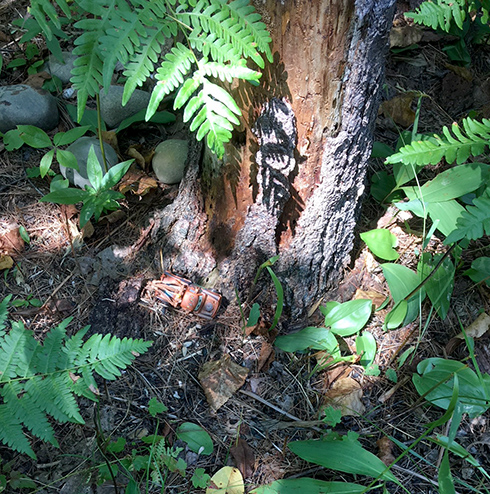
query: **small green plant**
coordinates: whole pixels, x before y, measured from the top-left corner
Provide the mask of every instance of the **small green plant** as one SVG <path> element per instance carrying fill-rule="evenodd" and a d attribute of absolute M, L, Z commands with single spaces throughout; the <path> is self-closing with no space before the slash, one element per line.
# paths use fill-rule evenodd
<path fill-rule="evenodd" d="M 82 201 L 83 206 L 80 212 L 79 224 L 82 228 L 94 215 L 96 222 L 103 212 L 118 210 L 120 206 L 117 200 L 125 198 L 122 193 L 112 190 L 128 170 L 133 160 L 122 162 L 112 167 L 104 174 L 98 159 L 92 146 L 89 152 L 87 162 L 87 174 L 92 186 L 86 186 L 85 190 L 68 187 L 68 180 L 59 180 L 51 182 L 51 192 L 40 199 L 43 202 L 52 202 L 60 204 L 75 204 Z"/>
<path fill-rule="evenodd" d="M 146 352 L 151 344 L 140 339 L 120 339 L 109 334 L 105 335 L 95 334 L 84 342 L 83 338 L 89 329 L 88 325 L 69 338 L 66 329 L 72 318 L 68 318 L 48 332 L 42 342 L 35 339 L 32 332 L 27 330 L 22 322 L 11 321 L 11 329 L 7 329 L 8 307 L 11 297 L 3 299 L 0 308 L 0 441 L 15 450 L 36 458 L 25 430 L 33 436 L 58 446 L 54 431 L 48 416 L 59 422 L 84 423 L 74 396 L 83 396 L 93 401 L 98 401 L 99 392 L 95 374 L 105 379 L 112 380 L 116 379 L 126 367 L 132 363 L 136 355 Z"/>
<path fill-rule="evenodd" d="M 344 337 L 348 337 L 360 332 L 371 316 L 372 310 L 372 301 L 360 299 L 343 303 L 335 302 L 328 302 L 325 307 L 320 308 L 325 317 L 325 327 L 307 327 L 298 332 L 277 337 L 275 343 L 278 348 L 288 352 L 299 352 L 309 350 L 317 350 L 327 352 L 330 358 L 322 367 L 329 366 L 342 362 L 355 362 L 356 356 L 352 355 L 342 356 L 339 340 Z M 360 359 L 360 363 L 366 370 L 367 374 L 379 374 L 379 369 L 373 363 L 376 352 L 376 341 L 370 332 L 365 331 L 362 335 L 356 336 L 356 351 Z"/>
<path fill-rule="evenodd" d="M 189 121 L 191 131 L 196 131 L 198 140 L 205 138 L 210 149 L 221 156 L 241 113 L 230 93 L 222 87 L 236 79 L 257 83 L 261 73 L 246 66 L 251 61 L 260 68 L 264 67 L 263 53 L 271 63 L 270 38 L 265 25 L 247 0 L 169 0 L 158 2 L 135 0 L 99 0 L 95 1 L 75 0 L 71 2 L 64 0 L 31 0 L 30 12 L 37 25 L 29 24 L 29 38 L 41 29 L 51 50 L 60 55 L 59 43 L 54 41 L 68 22 L 77 32 L 74 54 L 78 56 L 74 63 L 71 81 L 77 91 L 78 121 L 82 118 L 88 98 L 97 96 L 101 88 L 109 88 L 116 64 L 119 60 L 124 67 L 125 86 L 122 104 L 127 103 L 135 89 L 143 84 L 154 71 L 156 83 L 146 113 L 146 120 L 150 119 L 165 96 L 177 91 L 174 102 L 174 109 L 184 108 L 184 121 Z M 159 60 L 168 37 L 175 40 L 174 47 Z"/>
<path fill-rule="evenodd" d="M 114 478 L 119 472 L 128 479 L 126 493 L 140 492 L 140 486 L 144 485 L 147 493 L 149 485 L 160 487 L 164 493 L 168 473 L 176 473 L 183 477 L 188 477 L 187 465 L 182 456 L 183 448 L 169 445 L 166 438 L 158 435 L 160 421 L 159 416 L 167 411 L 167 407 L 155 398 L 151 398 L 148 409 L 150 415 L 157 420 L 155 434 L 142 437 L 140 445 L 132 444 L 131 452 L 121 457 L 128 445 L 125 439 L 120 437 L 103 445 L 104 453 L 112 456 L 115 459 L 108 464 L 100 465 L 98 478 L 100 483 Z M 203 428 L 194 423 L 184 422 L 176 430 L 176 437 L 189 445 L 189 449 L 199 454 L 208 455 L 213 452 L 213 444 L 210 436 Z M 205 488 L 209 484 L 210 476 L 201 468 L 196 468 L 190 480 L 195 487 Z"/>

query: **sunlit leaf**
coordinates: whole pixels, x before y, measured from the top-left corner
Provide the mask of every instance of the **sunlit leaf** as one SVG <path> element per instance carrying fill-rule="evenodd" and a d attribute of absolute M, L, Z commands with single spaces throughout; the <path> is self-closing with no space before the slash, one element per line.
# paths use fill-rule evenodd
<path fill-rule="evenodd" d="M 394 260 L 398 259 L 399 255 L 394 248 L 397 246 L 397 238 L 393 233 L 386 229 L 375 229 L 360 234 L 361 239 L 363 240 L 374 255 L 385 260 Z"/>
<path fill-rule="evenodd" d="M 349 301 L 332 308 L 325 317 L 325 326 L 329 327 L 334 334 L 341 336 L 349 336 L 357 332 L 364 327 L 371 315 L 372 309 L 372 300 L 367 300 L 360 299 Z"/>

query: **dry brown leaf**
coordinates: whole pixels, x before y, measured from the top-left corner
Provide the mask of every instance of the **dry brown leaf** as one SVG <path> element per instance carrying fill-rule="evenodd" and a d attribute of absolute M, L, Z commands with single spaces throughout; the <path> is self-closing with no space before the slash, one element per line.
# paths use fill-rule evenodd
<path fill-rule="evenodd" d="M 411 107 L 412 103 L 417 96 L 417 93 L 413 92 L 405 92 L 405 93 L 398 95 L 391 99 L 382 103 L 380 107 L 380 112 L 384 114 L 387 117 L 391 117 L 395 123 L 403 127 L 408 127 L 413 124 L 416 116 L 415 112 Z"/>
<path fill-rule="evenodd" d="M 118 189 L 121 193 L 125 194 L 130 191 L 134 194 L 141 196 L 147 194 L 150 190 L 158 187 L 158 183 L 156 179 L 148 175 L 143 171 L 139 169 L 134 165 L 132 165 L 119 184 Z"/>
<path fill-rule="evenodd" d="M 403 26 L 393 27 L 390 32 L 390 48 L 397 47 L 406 47 L 418 43 L 422 39 L 423 33 L 421 28 L 417 26 L 413 25 L 407 25 Z"/>
<path fill-rule="evenodd" d="M 146 165 L 145 159 L 141 153 L 133 146 L 132 146 L 130 147 L 129 147 L 126 153 L 126 154 L 132 158 L 134 158 L 136 163 L 141 169 L 145 169 Z"/>
<path fill-rule="evenodd" d="M 9 269 L 13 266 L 14 262 L 12 258 L 8 255 L 6 255 L 0 254 L 0 270 Z"/>
<path fill-rule="evenodd" d="M 198 376 L 198 378 L 202 386 L 208 402 L 212 409 L 216 411 L 227 402 L 230 397 L 243 385 L 248 374 L 249 370 L 239 365 L 232 361 L 229 355 L 225 355 L 219 360 L 205 363 Z"/>
<path fill-rule="evenodd" d="M 244 478 L 248 478 L 252 476 L 254 471 L 255 460 L 255 456 L 253 450 L 245 440 L 239 437 L 237 441 L 236 445 L 230 448 L 230 452 L 234 459 L 237 467 L 241 473 Z"/>
<path fill-rule="evenodd" d="M 476 339 L 480 338 L 486 334 L 490 329 L 490 316 L 483 312 L 466 328 L 465 333 L 462 332 L 450 339 L 446 346 L 446 351 L 448 355 L 451 355 L 454 351 L 465 338 L 464 333 L 471 338 Z"/>
<path fill-rule="evenodd" d="M 466 67 L 458 66 L 446 63 L 445 62 L 445 67 L 453 72 L 460 77 L 471 83 L 473 80 L 473 75 Z"/>
<path fill-rule="evenodd" d="M 386 299 L 386 295 L 383 294 L 374 290 L 365 290 L 357 289 L 354 295 L 353 299 L 371 299 L 376 308 L 378 308 L 384 303 Z"/>
<path fill-rule="evenodd" d="M 0 253 L 12 255 L 18 253 L 22 251 L 24 247 L 24 241 L 21 236 L 19 231 L 19 227 L 16 227 L 0 235 Z"/>
<path fill-rule="evenodd" d="M 343 416 L 358 416 L 365 412 L 365 408 L 361 400 L 363 394 L 362 389 L 359 383 L 350 377 L 345 377 L 336 381 L 331 388 L 324 396 L 326 405 L 330 405 L 335 408 L 341 410 Z"/>
<path fill-rule="evenodd" d="M 25 84 L 30 86 L 35 89 L 42 89 L 43 85 L 44 85 L 45 81 L 50 79 L 53 77 L 47 72 L 43 71 L 41 72 L 35 73 L 28 76 L 24 83 Z"/>
<path fill-rule="evenodd" d="M 268 370 L 275 358 L 275 352 L 272 344 L 264 340 L 261 345 L 260 354 L 257 363 L 257 372 L 260 372 L 262 370 Z"/>
<path fill-rule="evenodd" d="M 126 213 L 122 210 L 118 210 L 112 212 L 101 218 L 99 222 L 102 224 L 105 222 L 112 224 L 117 222 L 126 217 Z"/>
<path fill-rule="evenodd" d="M 391 465 L 396 459 L 392 452 L 394 447 L 394 444 L 388 437 L 384 436 L 378 440 L 376 444 L 377 444 L 379 451 L 378 456 L 381 460 L 387 466 Z"/>
<path fill-rule="evenodd" d="M 82 235 L 82 239 L 89 238 L 94 234 L 95 230 L 93 225 L 91 221 L 88 221 L 84 226 L 81 231 Z"/>
<path fill-rule="evenodd" d="M 106 143 L 112 146 L 117 153 L 119 154 L 119 149 L 118 144 L 117 135 L 115 131 L 102 131 L 102 140 Z"/>

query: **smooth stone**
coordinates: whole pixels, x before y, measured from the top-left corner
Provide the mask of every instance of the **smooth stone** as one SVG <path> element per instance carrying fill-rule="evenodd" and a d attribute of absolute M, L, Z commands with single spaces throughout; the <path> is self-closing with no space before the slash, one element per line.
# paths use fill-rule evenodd
<path fill-rule="evenodd" d="M 153 170 L 160 182 L 167 184 L 174 184 L 178 183 L 182 180 L 185 168 L 189 146 L 187 140 L 169 139 L 157 145 L 152 161 Z"/>
<path fill-rule="evenodd" d="M 93 146 L 97 157 L 102 166 L 102 155 L 98 139 L 94 137 L 85 137 L 80 138 L 71 144 L 66 150 L 72 152 L 77 159 L 79 171 L 73 169 L 60 166 L 60 170 L 63 176 L 69 180 L 71 184 L 75 185 L 83 189 L 87 185 L 91 185 L 87 172 L 87 162 L 88 156 L 91 146 Z M 104 148 L 108 167 L 110 168 L 119 162 L 118 157 L 114 149 L 108 144 L 104 142 Z"/>
<path fill-rule="evenodd" d="M 125 119 L 137 113 L 141 110 L 146 108 L 150 100 L 150 93 L 136 89 L 125 106 L 122 106 L 122 99 L 124 87 L 122 86 L 111 85 L 106 93 L 104 89 L 100 91 L 100 98 L 101 116 L 109 128 L 115 128 Z"/>
<path fill-rule="evenodd" d="M 46 131 L 51 130 L 57 126 L 59 121 L 59 116 L 56 99 L 47 91 L 40 89 L 35 89 L 27 85 L 20 84 L 0 87 L 0 132 L 4 133 L 10 130 L 15 129 L 17 125 L 31 125 L 36 126 Z"/>
<path fill-rule="evenodd" d="M 71 71 L 73 68 L 75 59 L 78 57 L 71 52 L 67 51 L 62 52 L 64 63 L 60 62 L 57 58 L 52 55 L 50 56 L 48 61 L 45 65 L 45 70 L 50 73 L 50 74 L 59 78 L 63 84 L 67 84 L 70 80 L 71 76 Z"/>

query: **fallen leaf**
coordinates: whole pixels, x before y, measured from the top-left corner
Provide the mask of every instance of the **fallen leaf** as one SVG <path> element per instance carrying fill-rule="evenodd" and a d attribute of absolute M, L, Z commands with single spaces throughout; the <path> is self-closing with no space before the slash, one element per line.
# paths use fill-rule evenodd
<path fill-rule="evenodd" d="M 243 385 L 248 374 L 249 370 L 239 365 L 232 361 L 229 355 L 224 355 L 220 360 L 205 363 L 198 377 L 205 394 L 208 402 L 212 409 L 216 411 L 227 402 L 230 397 Z"/>
<path fill-rule="evenodd" d="M 125 194 L 130 191 L 136 195 L 142 196 L 148 193 L 152 189 L 158 188 L 158 183 L 156 179 L 148 175 L 143 171 L 139 169 L 133 164 L 128 171 L 119 184 L 118 189 L 121 193 Z"/>
<path fill-rule="evenodd" d="M 88 221 L 84 226 L 81 231 L 83 240 L 84 239 L 87 238 L 89 238 L 94 234 L 95 230 L 93 225 L 91 221 Z"/>
<path fill-rule="evenodd" d="M 380 112 L 386 116 L 392 118 L 395 123 L 405 128 L 410 126 L 414 123 L 416 114 L 414 110 L 411 107 L 412 103 L 417 96 L 417 93 L 412 91 L 408 91 L 382 103 L 380 107 Z"/>
<path fill-rule="evenodd" d="M 324 396 L 326 404 L 331 406 L 336 409 L 340 409 L 342 413 L 342 416 L 358 416 L 365 412 L 365 407 L 362 402 L 361 399 L 363 395 L 362 389 L 359 383 L 350 377 L 345 377 L 335 382 L 331 388 Z"/>
<path fill-rule="evenodd" d="M 102 131 L 102 140 L 106 143 L 112 146 L 115 151 L 119 154 L 117 135 L 115 131 Z"/>
<path fill-rule="evenodd" d="M 394 444 L 388 437 L 384 436 L 378 440 L 376 444 L 377 444 L 379 451 L 378 456 L 381 460 L 387 466 L 391 465 L 396 459 L 392 452 L 394 447 Z"/>
<path fill-rule="evenodd" d="M 206 494 L 228 494 L 243 494 L 245 490 L 242 476 L 240 472 L 236 467 L 226 466 L 217 471 L 211 478 L 209 487 L 206 490 Z"/>
<path fill-rule="evenodd" d="M 126 217 L 126 213 L 122 210 L 116 210 L 102 217 L 99 221 L 102 225 L 106 222 L 112 224 L 117 222 Z"/>
<path fill-rule="evenodd" d="M 144 157 L 143 156 L 135 147 L 131 146 L 132 147 L 129 147 L 126 153 L 130 157 L 135 159 L 136 164 L 144 170 L 146 166 L 146 162 Z"/>
<path fill-rule="evenodd" d="M 8 255 L 6 255 L 0 254 L 0 270 L 9 269 L 13 266 L 14 262 L 12 258 Z"/>
<path fill-rule="evenodd" d="M 422 39 L 423 33 L 421 28 L 417 26 L 413 25 L 406 25 L 404 26 L 393 27 L 390 32 L 390 48 L 396 47 L 400 47 L 404 48 L 417 43 Z"/>
<path fill-rule="evenodd" d="M 471 83 L 473 80 L 473 75 L 466 67 L 453 65 L 452 64 L 444 63 L 445 67 L 453 72 L 460 77 Z"/>
<path fill-rule="evenodd" d="M 464 333 L 469 337 L 476 339 L 480 338 L 488 332 L 490 328 L 490 316 L 483 312 L 466 328 L 465 333 L 462 332 L 450 339 L 446 346 L 446 351 L 448 355 L 451 355 L 461 342 L 465 340 Z"/>
<path fill-rule="evenodd" d="M 262 341 L 259 357 L 257 363 L 257 372 L 260 372 L 262 370 L 268 370 L 270 366 L 274 360 L 275 356 L 275 352 L 272 344 L 266 341 Z"/>
<path fill-rule="evenodd" d="M 374 304 L 375 308 L 379 308 L 386 300 L 386 295 L 383 294 L 374 290 L 365 290 L 357 289 L 352 299 L 368 299 L 372 300 L 373 304 Z"/>
<path fill-rule="evenodd" d="M 35 89 L 42 89 L 43 86 L 46 80 L 49 80 L 53 77 L 47 72 L 43 71 L 41 72 L 35 73 L 28 76 L 26 80 L 25 79 L 24 84 L 28 85 Z"/>
<path fill-rule="evenodd" d="M 253 450 L 245 440 L 239 437 L 236 443 L 236 445 L 230 448 L 230 452 L 234 459 L 237 467 L 240 471 L 243 477 L 247 478 L 251 477 L 254 471 L 255 460 L 255 456 Z"/>
<path fill-rule="evenodd" d="M 0 252 L 4 254 L 12 255 L 21 252 L 24 248 L 25 243 L 20 234 L 19 227 L 16 227 L 0 235 Z"/>

